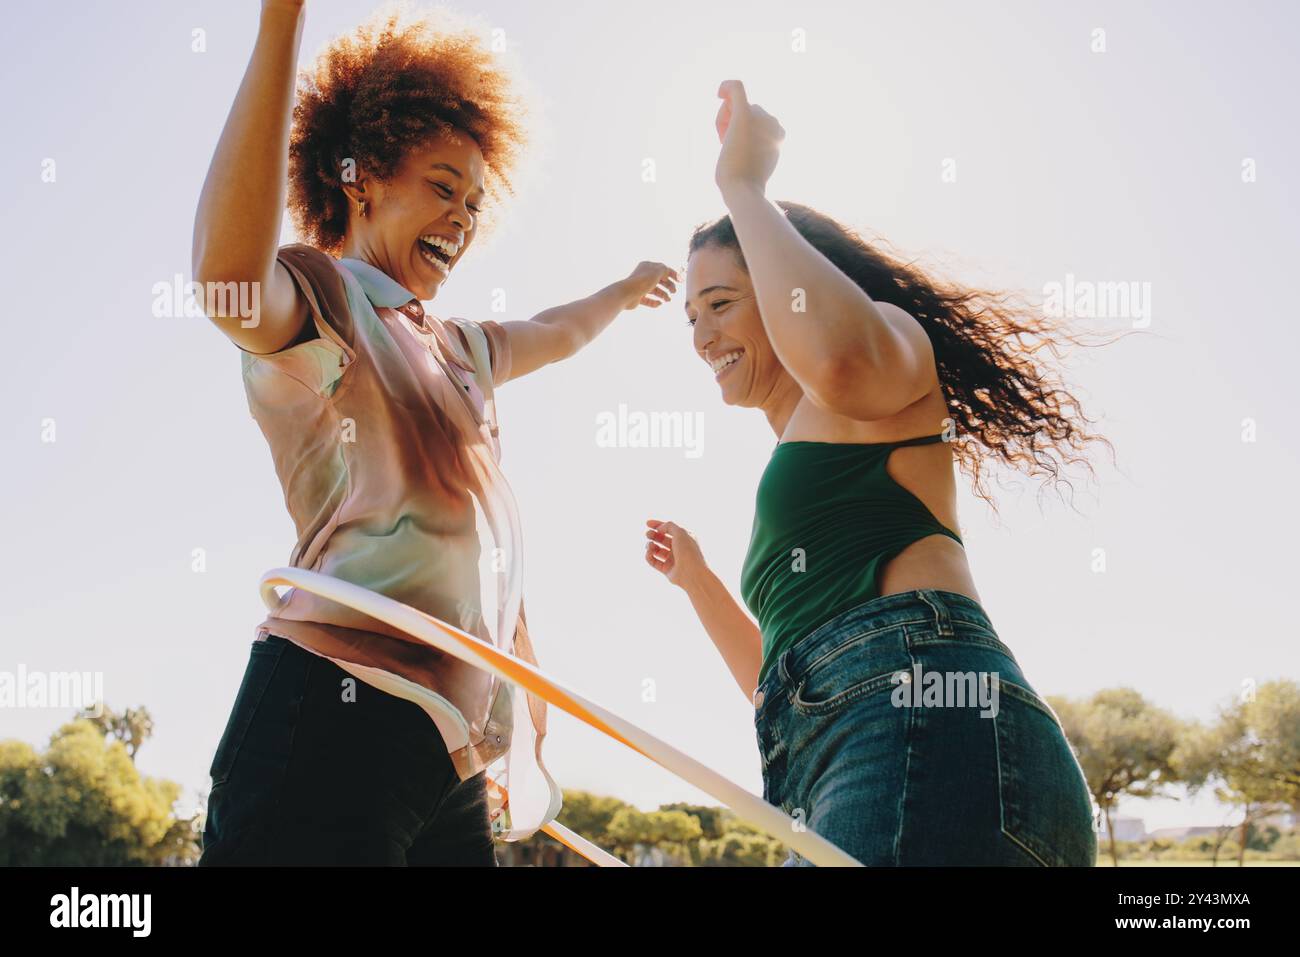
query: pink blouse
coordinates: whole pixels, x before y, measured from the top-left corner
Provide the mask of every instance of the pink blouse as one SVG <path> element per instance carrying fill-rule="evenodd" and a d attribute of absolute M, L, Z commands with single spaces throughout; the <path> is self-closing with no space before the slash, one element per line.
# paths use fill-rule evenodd
<path fill-rule="evenodd" d="M 520 580 L 520 530 L 513 495 L 500 470 L 493 388 L 507 377 L 511 359 L 509 340 L 500 324 L 428 316 L 413 295 L 376 267 L 355 259 L 337 260 L 307 245 L 282 247 L 279 257 L 307 301 L 318 336 L 267 355 L 240 350 L 249 409 L 267 440 L 298 538 L 288 564 L 358 584 L 448 622 L 530 662 L 536 662 L 524 620 Z M 290 589 L 279 608 L 257 626 L 257 639 L 276 634 L 333 661 L 363 681 L 419 704 L 437 724 L 461 780 L 501 762 L 488 776 L 509 790 L 508 804 L 497 821 L 508 840 L 526 837 L 559 812 L 560 792 L 540 759 L 546 709 L 543 701 L 362 613 L 298 589 Z M 489 788 L 498 811 L 502 795 Z"/>

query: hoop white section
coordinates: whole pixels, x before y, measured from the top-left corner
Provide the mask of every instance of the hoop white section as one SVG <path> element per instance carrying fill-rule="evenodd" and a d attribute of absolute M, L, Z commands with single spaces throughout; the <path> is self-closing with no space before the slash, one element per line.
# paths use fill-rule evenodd
<path fill-rule="evenodd" d="M 265 573 L 258 584 L 262 600 L 274 612 L 282 601 L 273 588 L 279 584 L 299 588 L 364 613 L 528 691 L 641 754 L 731 808 L 742 819 L 765 832 L 818 866 L 863 866 L 843 850 L 738 785 L 646 731 L 557 682 L 532 665 L 449 624 L 392 599 L 349 582 L 302 568 L 276 568 Z M 552 829 L 563 827 L 552 821 L 545 830 L 586 857 L 590 855 L 570 840 L 599 852 L 611 861 L 622 863 L 567 829 L 563 838 Z"/>

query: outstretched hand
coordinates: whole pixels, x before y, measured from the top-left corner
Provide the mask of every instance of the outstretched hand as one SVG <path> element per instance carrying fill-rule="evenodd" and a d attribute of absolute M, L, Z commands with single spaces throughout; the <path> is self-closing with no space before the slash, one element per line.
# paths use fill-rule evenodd
<path fill-rule="evenodd" d="M 775 117 L 759 106 L 749 103 L 743 84 L 737 80 L 727 80 L 720 85 L 718 95 L 723 101 L 716 116 L 715 124 L 722 146 L 715 171 L 715 183 L 723 190 L 735 186 L 748 186 L 763 190 L 776 167 L 785 131 Z"/>
<path fill-rule="evenodd" d="M 628 310 L 643 305 L 655 308 L 667 302 L 676 291 L 676 282 L 681 280 L 676 270 L 660 262 L 642 261 L 620 284 L 620 291 L 623 295 L 623 309 Z"/>
<path fill-rule="evenodd" d="M 646 535 L 647 541 L 645 560 L 653 568 L 662 573 L 669 582 L 689 591 L 707 569 L 699 544 L 692 533 L 673 522 L 648 518 Z"/>

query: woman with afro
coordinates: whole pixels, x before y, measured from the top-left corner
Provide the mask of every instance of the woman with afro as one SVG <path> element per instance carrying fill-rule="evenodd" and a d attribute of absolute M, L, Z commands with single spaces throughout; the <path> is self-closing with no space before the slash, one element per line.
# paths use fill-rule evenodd
<path fill-rule="evenodd" d="M 250 410 L 267 440 L 298 539 L 289 564 L 370 588 L 534 661 L 522 613 L 517 571 L 518 525 L 512 498 L 497 465 L 494 387 L 576 354 L 626 309 L 663 304 L 676 289 L 672 269 L 650 261 L 585 299 L 549 309 L 527 321 L 443 320 L 424 312 L 473 245 L 484 202 L 509 192 L 511 167 L 524 140 L 519 107 L 506 73 L 470 30 L 437 28 L 430 20 L 384 15 L 330 45 L 294 86 L 304 15 L 303 0 L 264 0 L 255 48 L 220 138 L 198 203 L 193 243 L 193 277 L 205 290 L 206 314 L 239 349 Z M 494 864 L 493 824 L 521 837 L 558 811 L 558 792 L 539 761 L 545 714 L 537 700 L 516 711 L 508 686 L 368 616 L 293 588 L 258 628 L 242 683 L 215 755 L 201 864 Z M 511 772 L 527 760 L 549 794 L 525 816 L 512 781 L 508 798 L 486 781 L 486 766 L 509 753 Z M 287 205 L 303 243 L 279 247 L 282 214 Z"/>

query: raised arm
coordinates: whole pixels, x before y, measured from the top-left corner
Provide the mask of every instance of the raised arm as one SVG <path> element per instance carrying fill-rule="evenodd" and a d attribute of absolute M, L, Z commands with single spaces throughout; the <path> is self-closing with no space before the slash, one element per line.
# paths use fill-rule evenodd
<path fill-rule="evenodd" d="M 760 315 L 777 357 L 814 403 L 831 412 L 864 421 L 889 417 L 924 396 L 931 388 L 933 357 L 929 340 L 919 323 L 899 307 L 873 301 L 866 292 L 799 234 L 780 208 L 765 196 L 766 184 L 775 168 L 784 131 L 777 120 L 760 107 L 750 104 L 740 81 L 726 81 L 718 92 L 724 100 L 716 120 L 722 144 L 715 177 L 732 221 L 754 287 Z"/>
<path fill-rule="evenodd" d="M 296 338 L 307 318 L 307 307 L 286 269 L 275 261 L 286 197 L 289 135 L 294 95 L 294 79 L 304 17 L 303 0 L 263 0 L 259 29 L 253 53 L 222 132 L 200 195 L 195 222 L 192 252 L 193 279 L 208 289 L 214 284 L 252 284 L 256 297 L 244 296 L 243 301 L 257 303 L 253 315 L 240 315 L 228 306 L 241 297 L 208 297 L 207 312 L 216 325 L 232 340 L 248 351 L 265 354 L 280 350 Z"/>

